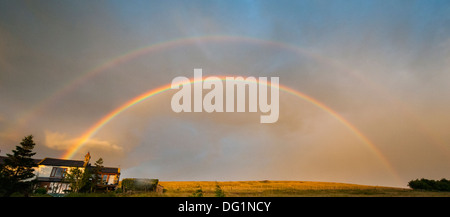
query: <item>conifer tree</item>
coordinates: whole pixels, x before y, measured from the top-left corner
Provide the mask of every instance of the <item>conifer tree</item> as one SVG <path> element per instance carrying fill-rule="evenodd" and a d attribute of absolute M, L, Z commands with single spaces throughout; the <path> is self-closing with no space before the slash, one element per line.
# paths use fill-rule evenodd
<path fill-rule="evenodd" d="M 94 163 L 94 167 L 92 169 L 92 174 L 93 178 L 91 188 L 91 192 L 95 192 L 99 183 L 100 185 L 102 181 L 101 172 L 102 171 L 104 166 L 103 165 L 103 160 L 104 159 L 100 158 Z"/>
<path fill-rule="evenodd" d="M 20 192 L 27 196 L 31 192 L 32 188 L 32 184 L 31 180 L 34 176 L 34 167 L 38 166 L 31 157 L 37 154 L 33 150 L 35 144 L 33 140 L 33 135 L 25 136 L 20 145 L 21 146 L 16 146 L 16 150 L 12 150 L 13 154 L 7 154 L 7 158 L 5 159 L 0 171 L 0 177 L 1 181 L 0 192 L 3 192 L 3 196 L 7 197 L 16 192 Z"/>

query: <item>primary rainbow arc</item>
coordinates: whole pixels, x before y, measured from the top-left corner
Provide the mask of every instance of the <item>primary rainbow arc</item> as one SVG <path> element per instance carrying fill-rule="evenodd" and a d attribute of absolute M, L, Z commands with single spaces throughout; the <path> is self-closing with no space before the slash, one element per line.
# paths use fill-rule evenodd
<path fill-rule="evenodd" d="M 164 85 L 157 88 L 152 89 L 137 96 L 126 102 L 113 110 L 99 120 L 86 131 L 82 135 L 78 142 L 71 146 L 62 156 L 63 159 L 70 159 L 104 126 L 120 114 L 128 109 L 153 96 L 157 95 L 166 91 L 171 90 L 172 83 Z M 368 146 L 371 150 L 380 160 L 383 164 L 396 179 L 400 180 L 399 176 L 389 162 L 378 148 L 362 133 L 352 124 L 338 113 L 314 98 L 284 85 L 279 84 L 278 87 L 280 90 L 298 97 L 311 103 L 332 116 L 345 126 L 359 138 L 362 142 Z M 189 79 L 189 82 L 181 82 L 178 84 L 193 83 L 201 81 L 205 78 L 200 80 Z M 213 76 L 225 81 L 228 76 Z M 271 86 L 270 82 L 267 81 L 266 85 Z"/>

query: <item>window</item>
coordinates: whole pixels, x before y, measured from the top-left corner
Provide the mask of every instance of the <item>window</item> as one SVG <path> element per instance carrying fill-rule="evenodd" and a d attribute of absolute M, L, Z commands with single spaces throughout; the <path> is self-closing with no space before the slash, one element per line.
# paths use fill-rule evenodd
<path fill-rule="evenodd" d="M 51 172 L 50 177 L 57 177 L 61 178 L 64 177 L 67 170 L 67 168 L 53 167 Z"/>
<path fill-rule="evenodd" d="M 103 175 L 102 182 L 104 184 L 106 184 L 108 181 L 108 175 Z"/>

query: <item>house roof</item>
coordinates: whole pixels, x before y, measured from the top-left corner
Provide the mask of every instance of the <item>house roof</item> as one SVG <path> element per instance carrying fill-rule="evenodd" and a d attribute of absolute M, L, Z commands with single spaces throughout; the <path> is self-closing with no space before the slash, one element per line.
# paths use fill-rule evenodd
<path fill-rule="evenodd" d="M 104 166 L 101 170 L 102 173 L 119 173 L 119 168 L 105 167 Z"/>
<path fill-rule="evenodd" d="M 78 167 L 83 167 L 84 165 L 84 161 L 82 160 L 71 160 L 52 158 L 46 158 L 42 159 L 33 159 L 36 164 L 40 165 L 57 166 Z M 120 173 L 120 172 L 119 168 L 111 167 L 104 167 L 101 169 L 101 173 Z M 4 164 L 4 159 L 9 158 L 5 156 L 0 156 L 0 164 Z M 94 168 L 95 167 L 89 165 L 88 167 L 90 168 Z"/>
<path fill-rule="evenodd" d="M 46 165 L 59 166 L 78 167 L 83 167 L 84 163 L 84 161 L 78 160 L 70 160 L 51 158 L 44 158 L 37 164 L 42 165 Z"/>
<path fill-rule="evenodd" d="M 104 173 L 103 174 L 107 173 L 111 173 L 120 174 L 120 170 L 119 168 L 109 167 L 102 167 L 100 171 L 100 173 Z M 96 169 L 95 168 L 95 166 L 89 165 L 87 168 L 87 169 L 92 170 Z"/>

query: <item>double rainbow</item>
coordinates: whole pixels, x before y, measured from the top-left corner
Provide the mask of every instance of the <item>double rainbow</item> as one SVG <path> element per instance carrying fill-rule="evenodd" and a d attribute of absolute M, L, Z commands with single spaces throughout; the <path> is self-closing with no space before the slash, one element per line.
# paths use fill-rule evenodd
<path fill-rule="evenodd" d="M 99 120 L 86 131 L 81 137 L 78 142 L 71 147 L 63 154 L 62 158 L 66 159 L 70 159 L 103 127 L 120 114 L 132 107 L 154 96 L 169 90 L 171 90 L 172 83 L 171 83 L 152 89 L 133 98 L 110 112 Z M 281 91 L 291 94 L 313 104 L 314 105 L 332 116 L 346 127 L 353 133 L 365 144 L 369 147 L 371 151 L 375 154 L 394 177 L 398 180 L 400 179 L 395 170 L 386 158 L 378 148 L 361 132 L 352 124 L 335 111 L 312 97 L 284 85 L 272 86 L 268 80 L 267 83 L 261 83 L 257 80 L 254 82 L 274 87 L 278 87 Z M 180 82 L 178 85 L 203 81 L 205 77 L 200 80 L 195 80 L 191 78 L 188 82 Z M 221 80 L 226 81 L 228 76 L 214 76 Z"/>
<path fill-rule="evenodd" d="M 187 46 L 205 42 L 220 43 L 226 42 L 255 44 L 278 48 L 290 51 L 299 55 L 305 56 L 322 63 L 342 69 L 342 71 L 358 79 L 374 89 L 374 85 L 359 73 L 331 59 L 316 54 L 312 52 L 293 45 L 275 41 L 270 41 L 262 39 L 239 36 L 210 35 L 190 38 L 180 38 L 161 42 L 129 51 L 119 56 L 113 58 L 83 73 L 46 98 L 40 101 L 40 103 L 32 107 L 22 115 L 15 128 L 7 130 L 14 131 L 24 126 L 36 117 L 38 117 L 50 106 L 91 79 L 117 66 L 128 62 L 139 57 L 182 46 Z M 167 84 L 151 90 L 135 97 L 113 110 L 99 120 L 86 131 L 82 135 L 78 142 L 72 146 L 63 154 L 62 158 L 72 158 L 77 152 L 90 139 L 105 125 L 107 124 L 118 115 L 133 106 L 153 96 L 171 89 L 171 84 Z M 375 145 L 352 124 L 332 109 L 315 99 L 303 93 L 283 85 L 279 85 L 279 90 L 289 93 L 313 104 L 331 115 L 345 126 L 370 148 L 389 170 L 392 174 L 398 178 L 398 176 L 389 162 Z M 222 80 L 226 76 L 219 76 Z"/>

